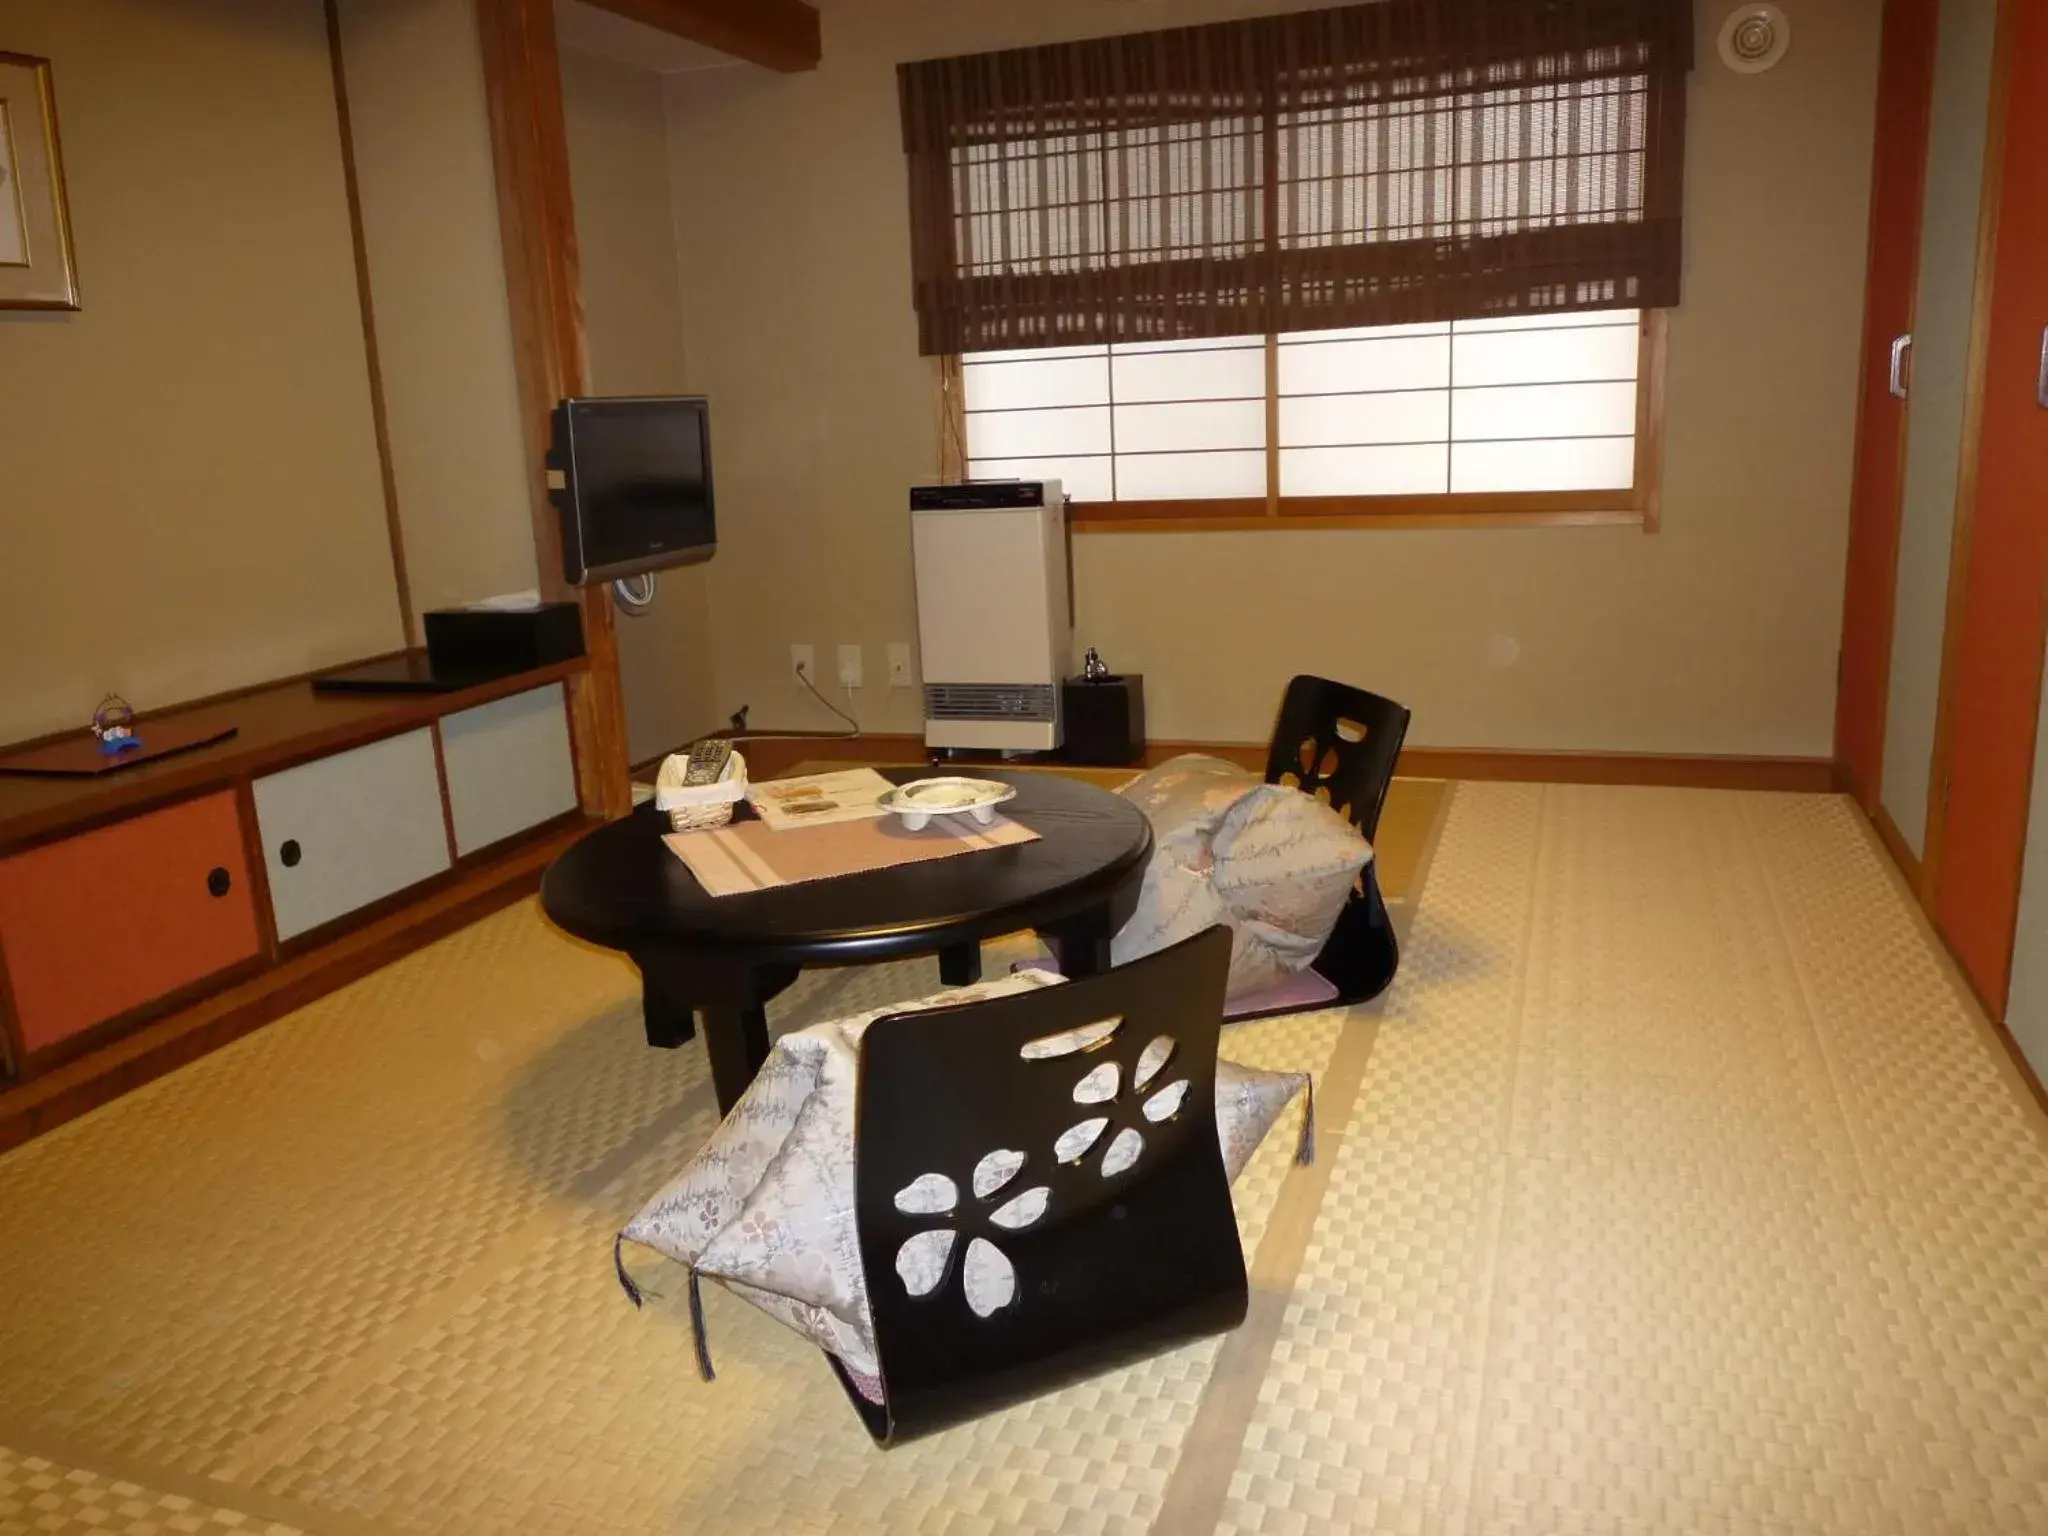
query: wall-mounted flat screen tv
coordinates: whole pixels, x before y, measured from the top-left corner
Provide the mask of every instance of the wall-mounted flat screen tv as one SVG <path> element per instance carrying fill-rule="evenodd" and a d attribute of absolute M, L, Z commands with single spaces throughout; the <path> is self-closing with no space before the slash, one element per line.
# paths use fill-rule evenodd
<path fill-rule="evenodd" d="M 708 559 L 715 551 L 716 529 L 708 407 L 704 397 L 567 398 L 553 412 L 553 445 L 548 464 L 551 496 L 561 516 L 565 578 L 574 585 L 591 584 Z"/>

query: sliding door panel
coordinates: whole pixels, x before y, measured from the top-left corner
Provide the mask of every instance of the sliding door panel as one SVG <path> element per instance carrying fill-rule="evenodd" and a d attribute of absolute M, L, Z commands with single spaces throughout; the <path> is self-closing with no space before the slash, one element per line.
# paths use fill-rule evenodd
<path fill-rule="evenodd" d="M 1857 444 L 1851 510 L 1835 745 L 1853 793 L 1868 810 L 1875 804 L 1881 759 L 1897 558 L 1905 423 L 1905 399 L 1894 391 L 1893 364 L 1896 355 L 1903 377 L 1904 349 L 1895 344 L 1911 330 L 1939 0 L 1888 0 L 1885 13 L 1876 123 Z"/>
<path fill-rule="evenodd" d="M 2048 1083 L 2048 732 L 2037 732 L 2030 801 L 2042 811 L 2029 817 L 2010 966 L 2009 994 L 2004 1014 L 2005 1022 L 2038 1079 Z M 2039 700 L 2041 709 L 2048 712 L 2048 700 Z"/>
<path fill-rule="evenodd" d="M 1973 512 L 1952 650 L 1946 708 L 1946 811 L 1936 874 L 1936 920 L 1980 996 L 1996 1015 L 2004 1010 L 2020 890 L 2022 847 L 2026 842 L 2044 647 L 2048 631 L 2048 405 L 2048 176 L 2048 96 L 2036 83 L 2048 78 L 2048 5 L 2014 4 L 2008 23 L 2007 93 L 1996 243 L 1993 256 Z"/>
<path fill-rule="evenodd" d="M 1980 209 L 1998 0 L 1942 0 L 1936 50 L 1921 235 L 1919 244 L 1904 472 L 1882 768 L 1882 805 L 1913 854 L 1923 853 L 1968 378 Z"/>

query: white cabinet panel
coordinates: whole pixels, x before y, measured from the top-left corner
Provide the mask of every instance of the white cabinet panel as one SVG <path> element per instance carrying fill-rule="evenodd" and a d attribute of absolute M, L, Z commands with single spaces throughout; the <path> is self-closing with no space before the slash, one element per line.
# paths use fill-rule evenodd
<path fill-rule="evenodd" d="M 450 864 L 431 732 L 422 729 L 326 757 L 257 780 L 252 787 L 279 939 L 289 939 L 447 869 Z"/>
<path fill-rule="evenodd" d="M 457 853 L 463 856 L 575 809 L 578 805 L 563 686 L 553 684 L 445 717 L 440 725 Z"/>

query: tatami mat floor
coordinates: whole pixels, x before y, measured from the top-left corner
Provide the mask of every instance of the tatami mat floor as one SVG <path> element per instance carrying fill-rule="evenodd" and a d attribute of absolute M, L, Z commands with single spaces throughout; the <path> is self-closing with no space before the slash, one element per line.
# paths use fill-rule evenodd
<path fill-rule="evenodd" d="M 1847 803 L 1829 797 L 1463 784 L 1417 852 L 1403 973 L 1380 1005 L 1233 1029 L 1228 1054 L 1318 1072 L 1321 1160 L 1298 1170 L 1276 1134 L 1237 1190 L 1256 1301 L 1244 1329 L 896 1452 L 873 1451 L 815 1355 L 720 1292 L 706 1296 L 719 1381 L 697 1381 L 678 1289 L 635 1313 L 612 1281 L 609 1234 L 710 1130 L 714 1112 L 700 1054 L 644 1048 L 631 969 L 549 931 L 530 904 L 486 920 L 0 1161 L 0 1531 L 272 1532 L 1188 1532 L 2048 1532 L 2048 1146 L 2040 1119 Z M 791 1024 L 932 988 L 933 968 L 917 964 L 807 976 L 776 1014 Z"/>

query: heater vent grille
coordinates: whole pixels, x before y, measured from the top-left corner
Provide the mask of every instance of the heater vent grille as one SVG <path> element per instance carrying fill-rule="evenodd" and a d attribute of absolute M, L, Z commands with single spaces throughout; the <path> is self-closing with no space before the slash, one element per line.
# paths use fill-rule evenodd
<path fill-rule="evenodd" d="M 926 717 L 932 720 L 963 720 L 1050 723 L 1056 719 L 1056 689 L 1049 684 L 954 684 L 927 684 L 925 688 Z"/>

